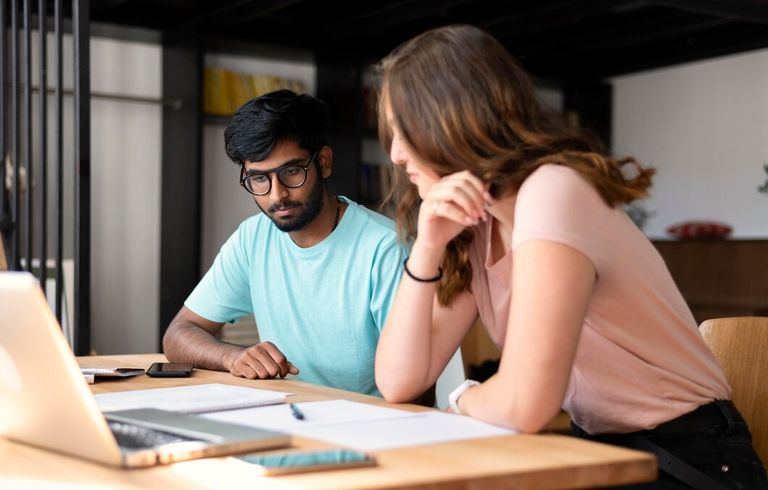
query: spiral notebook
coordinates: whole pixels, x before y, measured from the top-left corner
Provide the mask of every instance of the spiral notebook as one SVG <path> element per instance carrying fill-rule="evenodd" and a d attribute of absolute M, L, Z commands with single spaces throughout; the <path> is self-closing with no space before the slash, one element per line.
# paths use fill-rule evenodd
<path fill-rule="evenodd" d="M 131 377 L 145 374 L 145 370 L 141 368 L 81 368 L 81 372 L 86 376 L 90 376 L 110 378 L 120 378 Z"/>
<path fill-rule="evenodd" d="M 124 378 L 136 376 L 144 374 L 146 370 L 139 368 L 81 368 L 81 371 L 88 384 L 93 384 L 96 380 L 96 378 Z"/>
<path fill-rule="evenodd" d="M 213 383 L 165 388 L 149 389 L 99 394 L 95 396 L 100 409 L 105 412 L 144 408 L 152 408 L 185 413 L 199 413 L 246 408 L 283 403 L 288 393 L 238 386 Z"/>

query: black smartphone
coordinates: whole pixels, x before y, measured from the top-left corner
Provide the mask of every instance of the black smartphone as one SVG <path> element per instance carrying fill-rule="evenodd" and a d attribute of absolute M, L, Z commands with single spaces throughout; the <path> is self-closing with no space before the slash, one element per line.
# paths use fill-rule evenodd
<path fill-rule="evenodd" d="M 146 372 L 147 375 L 153 377 L 188 377 L 191 375 L 193 368 L 192 364 L 182 363 L 172 363 L 154 362 Z"/>
<path fill-rule="evenodd" d="M 363 466 L 371 466 L 376 464 L 374 457 L 370 454 L 353 450 L 336 448 L 320 450 L 246 455 L 239 458 L 257 466 L 263 475 L 276 475 L 303 472 L 339 469 Z"/>

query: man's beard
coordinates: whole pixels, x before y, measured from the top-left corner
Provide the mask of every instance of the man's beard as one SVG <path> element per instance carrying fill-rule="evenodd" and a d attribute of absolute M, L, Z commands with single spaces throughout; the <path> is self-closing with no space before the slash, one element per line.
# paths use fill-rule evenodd
<path fill-rule="evenodd" d="M 303 228 L 315 219 L 321 211 L 323 206 L 323 191 L 324 187 L 322 179 L 317 179 L 309 197 L 308 201 L 304 202 L 285 200 L 271 206 L 266 210 L 258 206 L 282 232 L 290 232 L 297 231 Z M 273 215 L 276 211 L 291 207 L 300 207 L 304 209 L 298 216 L 286 219 L 274 218 Z"/>

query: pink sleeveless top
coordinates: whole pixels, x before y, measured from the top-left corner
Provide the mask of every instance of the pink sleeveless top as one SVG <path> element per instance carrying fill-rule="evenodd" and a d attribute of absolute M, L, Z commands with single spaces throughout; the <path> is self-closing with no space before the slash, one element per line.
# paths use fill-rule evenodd
<path fill-rule="evenodd" d="M 713 400 L 730 398 L 730 388 L 714 356 L 704 342 L 693 317 L 660 256 L 650 242 L 628 217 L 621 207 L 609 208 L 591 184 L 570 168 L 557 165 L 545 165 L 534 172 L 523 184 L 516 196 L 503 202 L 515 207 L 512 246 L 496 263 L 490 263 L 491 221 L 476 228 L 470 253 L 473 270 L 472 288 L 482 321 L 495 343 L 501 348 L 504 342 L 511 299 L 511 277 L 515 249 L 527 240 L 546 240 L 567 245 L 589 257 L 597 272 L 597 279 L 584 322 L 563 406 L 577 424 L 590 433 L 624 433 L 652 428 Z"/>

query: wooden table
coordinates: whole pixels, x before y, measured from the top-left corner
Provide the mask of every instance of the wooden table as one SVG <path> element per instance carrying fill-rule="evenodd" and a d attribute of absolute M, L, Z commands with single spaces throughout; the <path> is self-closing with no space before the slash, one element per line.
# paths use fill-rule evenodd
<path fill-rule="evenodd" d="M 253 467 L 235 458 L 215 458 L 185 462 L 145 469 L 129 470 L 116 469 L 0 439 L 0 488 L 118 489 L 297 488 L 324 489 L 524 489 L 589 488 L 653 480 L 656 474 L 656 462 L 652 455 L 554 434 L 506 436 L 386 450 L 374 451 L 378 464 L 374 467 L 309 473 L 267 478 L 259 476 Z M 226 373 L 196 370 L 191 378 L 150 378 L 145 376 L 108 382 L 99 381 L 91 387 L 94 393 L 218 382 L 294 393 L 290 400 L 299 402 L 341 398 L 380 405 L 390 405 L 380 399 L 291 380 L 271 380 L 255 381 L 236 378 Z M 160 355 L 85 356 L 77 360 L 84 367 L 148 367 L 151 362 L 165 359 Z M 294 446 L 307 448 L 328 446 L 321 442 L 295 437 Z M 418 411 L 426 408 L 413 405 L 396 405 L 397 408 Z"/>

